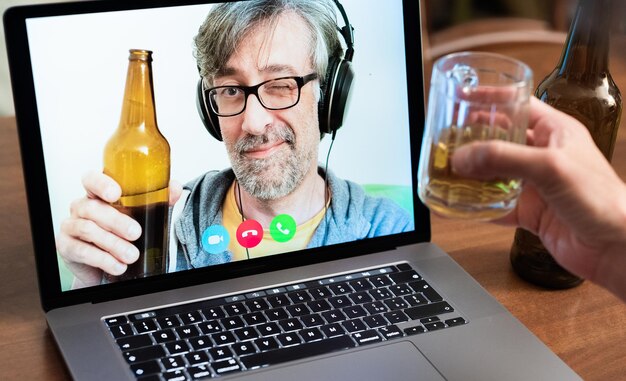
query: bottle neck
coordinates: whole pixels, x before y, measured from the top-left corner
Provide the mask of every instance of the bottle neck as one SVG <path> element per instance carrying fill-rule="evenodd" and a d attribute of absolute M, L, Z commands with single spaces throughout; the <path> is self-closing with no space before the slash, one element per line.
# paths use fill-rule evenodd
<path fill-rule="evenodd" d="M 597 73 L 608 72 L 609 38 L 610 33 L 608 23 L 610 16 L 612 0 L 580 0 L 573 20 L 567 38 L 558 67 L 559 74 L 574 73 Z"/>
<path fill-rule="evenodd" d="M 157 129 L 151 62 L 152 60 L 151 51 L 141 50 L 131 50 L 129 58 L 129 62 L 120 124 L 120 128 L 132 128 Z"/>

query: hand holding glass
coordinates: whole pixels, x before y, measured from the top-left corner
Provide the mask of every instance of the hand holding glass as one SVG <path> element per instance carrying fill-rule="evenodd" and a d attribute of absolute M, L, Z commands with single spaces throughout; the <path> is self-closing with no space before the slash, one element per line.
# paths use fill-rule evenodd
<path fill-rule="evenodd" d="M 532 88 L 532 71 L 523 63 L 511 58 L 491 53 L 465 52 L 448 55 L 435 62 L 432 76 L 425 130 L 422 145 L 420 163 L 418 171 L 419 197 L 433 212 L 448 217 L 481 220 L 489 220 L 504 216 L 515 207 L 521 188 L 521 180 L 516 178 L 502 178 L 485 181 L 459 177 L 451 170 L 451 157 L 457 147 L 475 141 L 496 139 L 525 145 L 528 121 L 530 96 Z"/>

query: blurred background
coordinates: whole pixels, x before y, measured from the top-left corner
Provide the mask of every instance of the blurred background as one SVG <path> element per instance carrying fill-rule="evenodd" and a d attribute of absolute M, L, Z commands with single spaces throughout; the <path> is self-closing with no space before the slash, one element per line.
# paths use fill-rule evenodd
<path fill-rule="evenodd" d="M 499 41 L 506 43 L 516 39 L 529 38 L 546 42 L 558 43 L 563 41 L 576 8 L 577 0 L 424 0 L 422 21 L 426 32 L 424 41 L 427 79 L 429 74 L 429 63 L 439 56 L 451 51 L 477 48 L 486 42 L 492 43 Z M 3 28 L 0 35 L 0 116 L 14 115 Z M 54 2 L 51 0 L 0 0 L 0 13 L 12 6 Z M 614 28 L 623 34 L 626 17 L 620 17 Z M 616 3 L 626 3 L 624 0 L 617 0 Z M 550 63 L 555 65 L 556 61 Z"/>

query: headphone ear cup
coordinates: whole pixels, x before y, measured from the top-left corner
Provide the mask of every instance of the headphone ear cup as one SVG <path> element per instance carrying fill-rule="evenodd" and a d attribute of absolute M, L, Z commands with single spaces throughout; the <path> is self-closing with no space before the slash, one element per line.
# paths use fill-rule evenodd
<path fill-rule="evenodd" d="M 321 133 L 333 133 L 342 126 L 344 114 L 349 102 L 350 91 L 354 75 L 351 62 L 335 57 L 330 58 L 321 99 L 319 105 L 319 124 Z"/>
<path fill-rule="evenodd" d="M 219 121 L 218 117 L 206 103 L 204 99 L 202 81 L 202 79 L 200 79 L 197 84 L 196 105 L 201 119 L 204 126 L 211 136 L 220 141 L 222 140 L 221 132 L 219 126 Z"/>

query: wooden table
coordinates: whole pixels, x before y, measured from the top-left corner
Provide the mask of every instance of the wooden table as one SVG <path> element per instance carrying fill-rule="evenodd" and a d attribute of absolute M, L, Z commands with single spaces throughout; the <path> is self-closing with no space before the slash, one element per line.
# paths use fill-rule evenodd
<path fill-rule="evenodd" d="M 605 290 L 589 282 L 585 282 L 579 287 L 563 291 L 546 291 L 521 281 L 512 271 L 509 262 L 509 251 L 514 229 L 492 225 L 448 220 L 433 217 L 433 240 L 445 250 L 482 285 L 585 380 L 626 380 L 626 305 Z M 70 379 L 46 325 L 43 313 L 40 307 L 36 281 L 34 260 L 14 118 L 0 118 L 0 356 L 0 380 L 63 380 Z M 626 122 L 622 122 L 613 162 L 622 179 L 626 179 Z M 543 75 L 549 71 L 557 60 L 560 48 L 542 52 L 534 71 L 544 70 Z M 613 70 L 619 87 L 626 93 L 626 59 Z M 520 50 L 513 50 L 512 55 L 520 54 Z"/>

